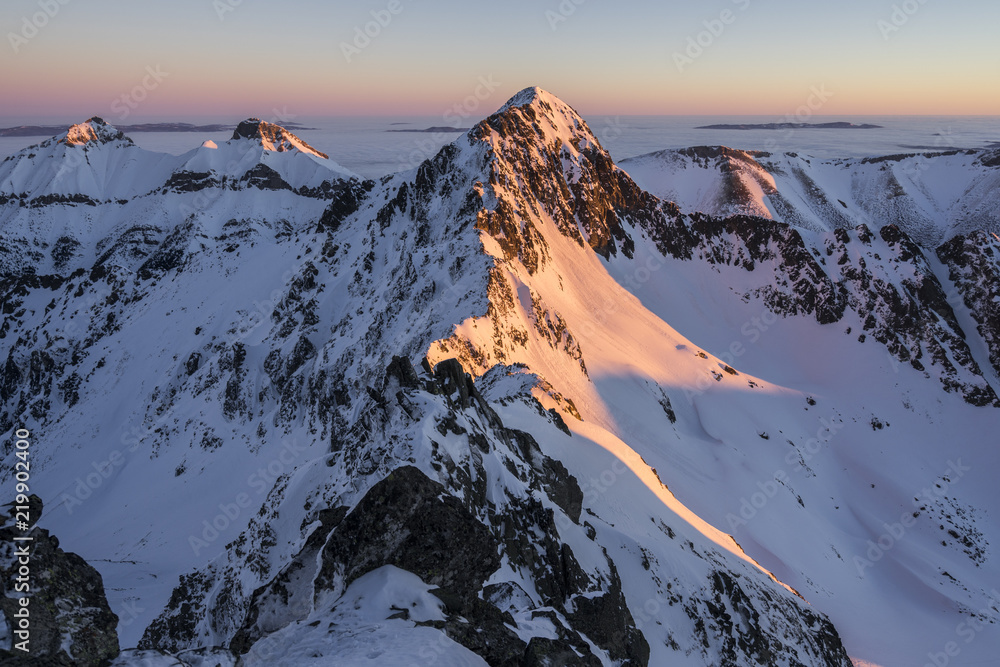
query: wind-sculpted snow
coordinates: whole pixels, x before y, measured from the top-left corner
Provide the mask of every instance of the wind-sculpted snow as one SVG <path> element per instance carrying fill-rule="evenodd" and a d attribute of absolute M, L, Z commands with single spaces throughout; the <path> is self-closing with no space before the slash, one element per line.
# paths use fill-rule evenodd
<path fill-rule="evenodd" d="M 997 421 L 995 385 L 981 370 L 989 336 L 968 326 L 975 316 L 989 323 L 989 295 L 970 286 L 990 262 L 966 248 L 948 265 L 985 267 L 948 275 L 897 227 L 813 231 L 758 217 L 690 214 L 642 189 L 610 158 L 576 112 L 547 92 L 529 88 L 421 166 L 374 182 L 337 176 L 317 151 L 256 120 L 227 145 L 198 148 L 122 202 L 32 204 L 49 184 L 41 177 L 30 196 L 12 195 L 0 211 L 3 230 L 0 432 L 26 425 L 46 439 L 36 461 L 47 526 L 102 571 L 124 651 L 118 661 L 212 659 L 224 664 L 309 664 L 310 660 L 444 664 L 537 664 L 850 665 L 848 655 L 878 664 L 910 664 L 950 639 L 950 629 L 989 599 L 988 563 L 999 532 L 995 519 L 977 509 L 993 498 L 989 452 L 977 444 Z M 964 656 L 989 655 L 998 637 L 986 629 Z M 27 153 L 0 169 L 29 183 Z M 968 297 L 970 314 L 956 308 L 952 285 Z M 890 618 L 885 635 L 870 630 L 881 617 Z"/>

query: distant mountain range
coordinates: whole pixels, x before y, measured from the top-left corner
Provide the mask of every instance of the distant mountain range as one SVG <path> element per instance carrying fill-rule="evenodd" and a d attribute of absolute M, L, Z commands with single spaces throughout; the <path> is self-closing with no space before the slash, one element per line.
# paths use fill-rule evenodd
<path fill-rule="evenodd" d="M 391 129 L 385 131 L 387 132 L 414 133 L 460 133 L 469 131 L 470 128 L 462 128 L 447 126 L 433 126 L 427 128 L 419 129 L 415 128 L 397 129 Z"/>
<path fill-rule="evenodd" d="M 236 125 L 216 124 L 198 125 L 180 122 L 165 122 L 163 123 L 149 123 L 117 126 L 119 130 L 126 134 L 155 132 L 160 133 L 213 133 L 235 129 Z M 25 125 L 16 127 L 0 128 L 0 137 L 21 137 L 48 136 L 59 133 L 65 130 L 65 126 L 37 125 Z M 307 127 L 288 121 L 285 125 L 289 130 L 299 131 L 315 129 Z"/>
<path fill-rule="evenodd" d="M 881 129 L 882 126 L 871 124 L 858 124 L 842 122 L 812 123 L 798 123 L 786 122 L 755 124 L 715 124 L 696 127 L 695 129 L 730 130 L 775 130 L 798 129 Z"/>
<path fill-rule="evenodd" d="M 956 235 L 985 231 L 1000 232 L 1000 150 L 951 149 L 925 153 L 908 153 L 868 158 L 817 159 L 803 154 L 737 150 L 715 145 L 674 150 L 665 150 L 622 160 L 620 164 L 644 189 L 689 211 L 697 211 L 714 216 L 752 215 L 781 221 L 812 230 L 853 229 L 862 224 L 875 228 L 889 224 L 895 225 L 926 247 L 933 248 Z"/>

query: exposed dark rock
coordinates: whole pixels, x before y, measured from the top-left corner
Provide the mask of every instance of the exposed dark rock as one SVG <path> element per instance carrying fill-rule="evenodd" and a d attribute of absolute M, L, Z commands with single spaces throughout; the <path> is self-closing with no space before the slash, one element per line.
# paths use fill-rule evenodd
<path fill-rule="evenodd" d="M 607 592 L 600 596 L 583 595 L 573 598 L 574 612 L 567 614 L 574 628 L 586 635 L 599 646 L 608 652 L 609 656 L 623 665 L 644 666 L 648 664 L 650 651 L 649 645 L 642 634 L 635 626 L 634 620 L 623 595 L 615 571 L 615 580 Z"/>
<path fill-rule="evenodd" d="M 335 232 L 343 220 L 358 210 L 367 195 L 374 187 L 375 183 L 369 179 L 361 183 L 354 181 L 349 182 L 342 188 L 333 193 L 332 200 L 323 213 L 317 225 L 317 231 Z"/>
<path fill-rule="evenodd" d="M 79 556 L 62 550 L 57 539 L 46 530 L 36 526 L 29 531 L 18 530 L 12 522 L 16 513 L 12 510 L 10 523 L 0 529 L 0 606 L 5 622 L 12 631 L 19 627 L 20 600 L 24 596 L 19 570 L 26 560 L 30 569 L 29 624 L 28 657 L 16 647 L 22 640 L 15 633 L 11 652 L 0 649 L 0 665 L 103 665 L 118 656 L 117 618 L 108 605 L 101 575 Z M 31 522 L 41 515 L 42 503 L 38 496 L 30 496 L 28 512 Z M 23 536 L 31 537 L 31 541 L 14 541 Z"/>
<path fill-rule="evenodd" d="M 274 579 L 255 590 L 251 598 L 245 618 L 230 643 L 229 648 L 237 655 L 246 654 L 257 640 L 281 624 L 271 617 L 266 625 L 260 622 L 261 611 L 266 609 L 273 613 L 276 608 L 282 610 L 282 620 L 292 621 L 304 618 L 312 608 L 313 590 L 311 586 L 301 587 L 300 580 L 315 576 L 318 556 L 331 532 L 342 522 L 348 511 L 346 506 L 322 509 L 317 515 L 321 525 L 311 533 L 302 549 L 295 557 Z"/>
<path fill-rule="evenodd" d="M 989 152 L 987 152 L 981 157 L 980 162 L 984 167 L 1000 168 L 1000 150 Z"/>
<path fill-rule="evenodd" d="M 514 625 L 509 615 L 505 616 L 494 606 L 477 598 L 466 598 L 450 595 L 444 588 L 431 591 L 445 602 L 449 618 L 445 621 L 437 621 L 417 624 L 438 628 L 443 631 L 448 637 L 482 657 L 489 665 L 499 667 L 520 667 L 527 645 L 506 624 Z"/>
<path fill-rule="evenodd" d="M 309 150 L 324 158 L 329 156 L 316 150 L 281 126 L 255 118 L 251 118 L 241 122 L 234 132 L 232 139 L 255 139 L 269 142 L 278 151 L 289 150 L 288 146 L 289 140 L 293 139 Z"/>
<path fill-rule="evenodd" d="M 190 376 L 196 372 L 200 366 L 201 360 L 201 354 L 197 352 L 193 352 L 188 358 L 185 363 L 185 373 Z"/>
<path fill-rule="evenodd" d="M 703 646 L 711 649 L 719 664 L 734 665 L 747 658 L 761 665 L 781 663 L 788 656 L 789 644 L 797 648 L 795 653 L 796 661 L 812 660 L 812 664 L 823 664 L 829 667 L 849 667 L 853 664 L 843 646 L 838 633 L 828 619 L 807 609 L 794 608 L 766 593 L 751 598 L 743 588 L 752 584 L 744 579 L 738 580 L 725 571 L 717 571 L 712 575 L 710 596 L 702 600 L 688 600 L 684 605 L 689 616 L 696 621 L 695 628 Z M 801 622 L 784 641 L 762 631 L 760 620 L 762 613 L 772 622 L 795 617 Z"/>
<path fill-rule="evenodd" d="M 553 423 L 562 431 L 567 435 L 572 436 L 572 434 L 559 412 L 554 408 L 549 408 L 548 413 Z"/>
<path fill-rule="evenodd" d="M 166 191 L 181 192 L 196 192 L 208 188 L 221 187 L 221 182 L 212 176 L 211 172 L 195 172 L 182 170 L 172 173 L 163 187 Z"/>
<path fill-rule="evenodd" d="M 335 579 L 334 572 L 341 572 L 345 585 L 366 573 L 387 564 L 413 572 L 427 583 L 449 589 L 464 597 L 475 596 L 485 580 L 500 564 L 496 543 L 483 524 L 473 517 L 457 498 L 446 494 L 444 487 L 414 467 L 405 466 L 395 470 L 387 477 L 376 484 L 338 526 L 323 552 L 323 565 L 317 579 L 317 587 L 331 586 Z"/>
<path fill-rule="evenodd" d="M 64 205 L 76 205 L 97 206 L 100 202 L 86 195 L 80 193 L 66 194 L 51 193 L 33 198 L 26 204 L 32 208 L 41 208 L 57 204 Z"/>
<path fill-rule="evenodd" d="M 464 408 L 470 407 L 470 397 L 477 394 L 471 376 L 465 372 L 460 362 L 456 359 L 447 359 L 438 363 L 434 369 L 435 378 L 439 381 L 444 395 L 451 396 L 457 393 L 455 400 L 458 406 Z"/>
<path fill-rule="evenodd" d="M 408 358 L 393 356 L 392 360 L 386 370 L 387 376 L 396 378 L 402 388 L 417 389 L 420 385 L 420 381 L 414 368 Z"/>
<path fill-rule="evenodd" d="M 837 281 L 810 250 L 797 229 L 783 222 L 740 215 L 721 220 L 695 213 L 686 224 L 684 216 L 659 218 L 647 230 L 662 253 L 681 259 L 701 259 L 713 264 L 735 265 L 751 272 L 764 262 L 776 263 L 774 282 L 746 296 L 760 298 L 776 316 L 813 315 L 821 325 L 840 321 L 849 308 L 864 319 L 866 332 L 887 347 L 891 356 L 922 371 L 925 367 L 924 357 L 939 368 L 945 390 L 960 393 L 968 403 L 980 406 L 1000 404 L 1000 400 L 983 378 L 941 285 L 918 245 L 893 224 L 879 230 L 892 255 L 884 261 L 906 265 L 913 278 L 903 279 L 901 287 L 878 276 L 862 259 L 854 260 L 846 248 L 855 240 L 870 248 L 871 232 L 863 227 L 855 231 L 838 230 L 827 246 L 827 254 L 838 258 L 839 274 Z M 959 380 L 961 372 L 980 377 L 980 382 Z"/>
<path fill-rule="evenodd" d="M 551 120 L 543 117 L 533 105 L 511 107 L 491 116 L 470 131 L 469 136 L 472 141 L 486 141 L 494 131 L 508 141 L 509 146 L 491 166 L 490 186 L 507 188 L 509 192 L 522 192 L 531 199 L 525 202 L 516 194 L 511 202 L 502 197 L 494 207 L 481 209 L 477 225 L 496 239 L 508 260 L 518 259 L 531 273 L 536 270 L 548 255 L 546 243 L 532 221 L 532 209 L 539 205 L 555 221 L 561 232 L 581 245 L 587 244 L 606 259 L 621 253 L 631 258 L 635 243 L 624 226 L 629 222 L 635 224 L 657 206 L 657 200 L 637 187 L 625 173 L 618 168 L 585 127 L 580 126 L 575 148 L 581 152 L 580 171 L 570 178 L 565 175 L 563 158 L 569 154 L 567 146 L 547 146 L 539 154 L 532 151 L 531 146 L 545 145 L 540 127 Z"/>
<path fill-rule="evenodd" d="M 560 461 L 545 457 L 543 464 L 543 484 L 549 496 L 573 521 L 578 523 L 582 509 L 583 493 L 575 477 L 572 476 Z"/>
<path fill-rule="evenodd" d="M 1000 376 L 1000 242 L 985 231 L 972 234 L 956 236 L 937 249 L 937 256 L 948 268 L 950 278 L 958 292 L 957 298 L 952 300 L 967 307 L 977 325 L 978 332 L 986 342 L 989 352 L 990 362 L 995 372 Z"/>
<path fill-rule="evenodd" d="M 259 163 L 245 173 L 240 180 L 249 186 L 264 190 L 292 190 L 292 187 L 273 169 L 262 163 Z"/>
<path fill-rule="evenodd" d="M 146 628 L 138 645 L 138 649 L 177 651 L 194 640 L 197 624 L 205 612 L 204 596 L 208 589 L 208 580 L 203 574 L 196 572 L 181 576 L 167 604 L 167 608 L 177 612 L 173 614 L 162 615 L 156 619 Z"/>
<path fill-rule="evenodd" d="M 54 267 L 58 270 L 64 269 L 70 261 L 75 255 L 81 243 L 72 237 L 64 236 L 59 238 L 53 246 L 51 252 Z"/>
<path fill-rule="evenodd" d="M 162 276 L 171 270 L 180 269 L 183 263 L 186 248 L 193 230 L 193 226 L 190 222 L 180 225 L 165 238 L 156 248 L 149 257 L 139 268 L 137 272 L 138 276 L 141 280 L 148 280 Z"/>

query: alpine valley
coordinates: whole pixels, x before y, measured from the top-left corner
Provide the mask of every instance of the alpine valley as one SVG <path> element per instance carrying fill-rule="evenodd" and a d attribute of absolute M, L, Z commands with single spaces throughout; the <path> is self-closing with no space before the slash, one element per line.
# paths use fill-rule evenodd
<path fill-rule="evenodd" d="M 0 652 L 3 665 L 694 665 L 993 665 L 1000 650 L 1000 489 L 1000 150 L 839 161 L 706 147 L 649 154 L 616 165 L 575 110 L 545 91 L 529 87 L 416 169 L 365 181 L 280 126 L 254 118 L 240 123 L 230 142 L 207 143 L 181 156 L 149 152 L 97 117 L 0 162 L 0 422 L 3 494 L 13 500 L 19 437 L 30 432 L 32 576 L 30 657 L 18 649 L 17 528 L 12 518 L 0 530 Z"/>

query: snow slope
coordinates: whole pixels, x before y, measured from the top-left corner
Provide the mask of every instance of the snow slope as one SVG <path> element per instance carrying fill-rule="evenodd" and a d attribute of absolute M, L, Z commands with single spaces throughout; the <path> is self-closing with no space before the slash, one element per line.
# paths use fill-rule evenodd
<path fill-rule="evenodd" d="M 762 218 L 687 215 L 642 189 L 613 162 L 574 110 L 545 90 L 525 89 L 484 122 L 414 170 L 373 182 L 310 180 L 323 156 L 264 126 L 266 141 L 291 148 L 229 168 L 224 146 L 198 148 L 156 188 L 83 215 L 66 203 L 32 207 L 19 195 L 2 210 L 2 229 L 36 254 L 3 264 L 4 324 L 0 331 L 0 431 L 27 426 L 37 437 L 34 480 L 47 508 L 42 524 L 101 571 L 124 648 L 119 665 L 206 650 L 251 664 L 427 664 L 522 664 L 555 654 L 578 664 L 844 664 L 919 665 L 954 641 L 968 664 L 990 660 L 1000 648 L 1000 595 L 994 596 L 996 427 L 1000 424 L 989 295 L 970 277 L 996 271 L 998 253 L 963 244 L 935 254 L 895 227 L 801 229 Z M 753 206 L 768 206 L 769 173 L 750 165 L 740 176 Z M 698 174 L 683 191 L 712 202 L 712 179 Z M 159 211 L 148 229 L 135 224 L 147 211 Z"/>

